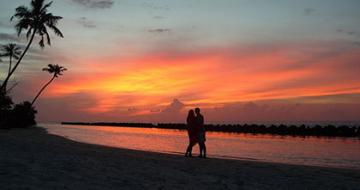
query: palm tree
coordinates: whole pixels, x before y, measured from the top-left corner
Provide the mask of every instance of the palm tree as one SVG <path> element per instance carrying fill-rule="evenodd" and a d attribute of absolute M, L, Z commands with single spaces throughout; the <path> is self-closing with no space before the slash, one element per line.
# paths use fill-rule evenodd
<path fill-rule="evenodd" d="M 49 82 L 44 85 L 35 97 L 32 102 L 31 105 L 33 105 L 37 99 L 47 86 L 56 78 L 61 75 L 63 74 L 61 73 L 67 70 L 65 67 L 60 66 L 57 64 L 48 64 L 48 67 L 42 69 L 43 71 L 47 71 L 48 73 L 53 74 L 53 76 Z"/>
<path fill-rule="evenodd" d="M 29 41 L 26 47 L 19 58 L 15 65 L 11 70 L 10 74 L 6 78 L 2 85 L 1 84 L 0 90 L 6 91 L 5 86 L 11 76 L 17 68 L 26 53 L 31 45 L 34 38 L 37 33 L 40 37 L 39 44 L 41 48 L 45 48 L 45 44 L 44 35 L 46 38 L 47 44 L 51 45 L 50 37 L 48 33 L 48 29 L 51 29 L 58 36 L 63 37 L 63 35 L 59 29 L 55 26 L 58 24 L 58 21 L 63 18 L 59 16 L 55 16 L 51 13 L 48 13 L 47 9 L 51 6 L 52 2 L 44 4 L 44 0 L 32 0 L 30 4 L 30 9 L 25 6 L 20 6 L 16 8 L 16 12 L 11 19 L 12 21 L 15 17 L 18 21 L 15 28 L 19 37 L 23 30 L 27 30 L 26 35 Z"/>
<path fill-rule="evenodd" d="M 8 75 L 10 74 L 12 66 L 12 58 L 15 58 L 13 59 L 18 60 L 21 53 L 20 48 L 20 47 L 13 43 L 10 43 L 6 45 L 3 45 L 1 51 L 5 53 L 1 54 L 1 57 L 9 57 L 9 64 Z M 5 82 L 4 87 L 6 91 L 6 87 L 7 85 Z"/>
<path fill-rule="evenodd" d="M 2 61 L 0 57 L 0 63 L 4 62 Z M 1 92 L 1 91 L 0 90 L 0 92 Z"/>
<path fill-rule="evenodd" d="M 5 53 L 1 54 L 1 57 L 9 57 L 9 69 L 8 73 L 12 72 L 11 71 L 12 63 L 12 58 L 15 58 L 13 59 L 18 60 L 20 55 L 21 55 L 20 47 L 18 46 L 14 43 L 10 43 L 6 45 L 3 45 L 1 51 Z"/>
<path fill-rule="evenodd" d="M 0 63 L 2 63 L 3 62 L 1 58 L 0 59 Z M 1 91 L 0 90 L 0 92 L 1 92 Z"/>

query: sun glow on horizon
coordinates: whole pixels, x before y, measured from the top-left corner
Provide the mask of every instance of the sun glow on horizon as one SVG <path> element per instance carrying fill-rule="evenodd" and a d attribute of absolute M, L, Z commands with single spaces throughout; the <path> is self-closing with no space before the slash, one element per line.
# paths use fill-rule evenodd
<path fill-rule="evenodd" d="M 105 7 L 91 0 L 81 3 L 69 0 L 54 2 L 49 9 L 50 12 L 63 17 L 58 25 L 65 38 L 57 38 L 50 32 L 52 45 L 40 50 L 37 43 L 40 39 L 36 38 L 15 74 L 12 83 L 20 82 L 13 92 L 14 100 L 18 102 L 31 99 L 38 88 L 46 82 L 48 75 L 40 70 L 48 64 L 59 64 L 68 68 L 62 77 L 56 80 L 43 92 L 37 104 L 39 110 L 46 110 L 38 114 L 41 120 L 57 120 L 71 118 L 86 120 L 96 117 L 102 119 L 117 120 L 120 115 L 126 120 L 133 116 L 142 116 L 150 120 L 153 115 L 165 114 L 169 121 L 175 120 L 171 116 L 178 114 L 179 110 L 199 106 L 208 110 L 217 109 L 236 113 L 229 117 L 220 111 L 212 116 L 231 121 L 240 117 L 239 109 L 233 110 L 232 106 L 250 102 L 278 102 L 286 104 L 314 104 L 324 106 L 324 114 L 320 118 L 331 119 L 350 105 L 354 107 L 348 110 L 355 110 L 360 101 L 360 29 L 358 23 L 360 1 L 348 0 L 341 1 L 327 0 L 279 1 L 275 0 L 257 1 L 233 1 L 229 2 L 192 0 L 186 1 L 159 1 L 149 4 L 132 0 L 112 1 Z M 16 42 L 24 48 L 27 42 L 26 33 L 18 37 L 14 31 L 13 23 L 9 23 L 9 19 L 17 6 L 25 4 L 22 0 L 2 0 L 0 8 L 0 43 Z M 0 64 L 0 71 L 6 73 L 8 59 L 2 58 L 5 64 Z M 356 111 L 351 111 L 342 118 L 357 118 Z M 55 115 L 52 110 L 62 111 L 64 114 Z M 314 118 L 307 111 L 301 110 L 309 118 Z M 334 108 L 339 104 L 343 104 L 342 109 Z M 255 121 L 259 114 L 254 114 Z"/>
<path fill-rule="evenodd" d="M 85 74 L 80 78 L 73 78 L 64 82 L 60 82 L 46 95 L 51 98 L 79 93 L 90 93 L 98 100 L 93 107 L 88 108 L 87 111 L 94 112 L 110 112 L 120 104 L 124 104 L 129 107 L 139 107 L 164 104 L 164 99 L 181 98 L 185 103 L 200 104 L 221 104 L 233 102 L 237 102 L 292 98 L 310 96 L 319 96 L 350 93 L 360 93 L 360 81 L 349 77 L 345 80 L 342 76 L 354 72 L 350 70 L 335 72 L 343 69 L 343 64 L 353 63 L 360 58 L 360 50 L 347 52 L 326 58 L 316 54 L 304 55 L 297 55 L 295 60 L 292 54 L 289 58 L 289 53 L 297 51 L 298 47 L 291 49 L 287 47 L 273 50 L 259 51 L 248 54 L 236 49 L 219 49 L 215 51 L 203 52 L 189 52 L 180 56 L 178 52 L 165 52 L 161 54 L 152 54 L 124 59 L 119 63 L 116 57 L 107 61 L 109 64 L 103 64 L 101 74 Z M 128 99 L 132 96 L 131 101 L 122 101 L 121 99 Z M 98 64 L 94 63 L 96 68 L 100 65 L 101 59 Z M 315 63 L 310 66 L 306 64 Z"/>

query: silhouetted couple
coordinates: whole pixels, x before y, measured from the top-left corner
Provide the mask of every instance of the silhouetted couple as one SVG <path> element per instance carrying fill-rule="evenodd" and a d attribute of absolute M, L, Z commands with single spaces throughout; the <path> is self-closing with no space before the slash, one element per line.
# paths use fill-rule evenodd
<path fill-rule="evenodd" d="M 200 150 L 200 154 L 199 157 L 204 158 L 206 158 L 206 148 L 205 143 L 206 139 L 205 135 L 204 118 L 202 114 L 201 116 L 200 109 L 196 108 L 194 113 L 194 110 L 189 110 L 188 116 L 187 119 L 187 127 L 189 139 L 189 144 L 186 151 L 185 156 L 188 157 L 192 157 L 192 149 L 198 142 Z"/>

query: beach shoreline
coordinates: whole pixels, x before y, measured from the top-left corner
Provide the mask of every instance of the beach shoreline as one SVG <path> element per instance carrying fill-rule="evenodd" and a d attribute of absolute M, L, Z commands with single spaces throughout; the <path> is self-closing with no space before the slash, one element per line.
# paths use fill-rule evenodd
<path fill-rule="evenodd" d="M 134 189 L 360 189 L 360 170 L 352 169 L 332 168 L 271 163 L 254 161 L 211 158 L 210 159 L 186 158 L 181 155 L 149 152 L 116 148 L 77 142 L 59 136 L 48 134 L 45 129 L 37 127 L 26 129 L 0 130 L 0 183 L 1 189 Z"/>

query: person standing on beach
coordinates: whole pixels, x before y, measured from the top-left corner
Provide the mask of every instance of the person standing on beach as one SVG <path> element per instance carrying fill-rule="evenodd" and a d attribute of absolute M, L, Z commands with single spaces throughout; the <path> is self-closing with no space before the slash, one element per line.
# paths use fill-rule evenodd
<path fill-rule="evenodd" d="M 198 144 L 199 142 L 200 153 L 199 157 L 202 158 L 206 158 L 206 147 L 205 143 L 206 139 L 205 129 L 204 122 L 204 118 L 202 114 L 200 112 L 200 108 L 195 108 L 196 118 L 196 123 L 198 130 Z"/>
<path fill-rule="evenodd" d="M 187 119 L 187 128 L 189 140 L 189 144 L 186 151 L 185 156 L 186 157 L 192 157 L 192 149 L 194 145 L 198 143 L 198 136 L 199 138 L 198 129 L 196 123 L 196 119 L 195 115 L 194 110 L 189 110 L 188 116 Z"/>

